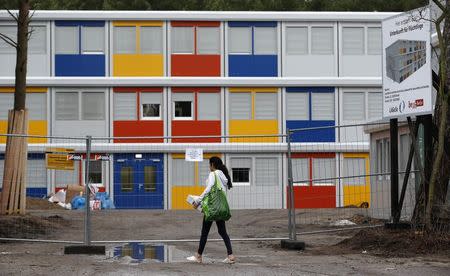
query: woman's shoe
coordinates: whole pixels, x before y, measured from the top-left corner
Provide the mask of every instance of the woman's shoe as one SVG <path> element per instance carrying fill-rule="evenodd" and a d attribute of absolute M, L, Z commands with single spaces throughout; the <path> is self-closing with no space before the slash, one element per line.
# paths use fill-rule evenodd
<path fill-rule="evenodd" d="M 202 257 L 199 255 L 198 254 L 188 257 L 187 258 L 188 261 L 193 262 L 202 263 Z"/>
<path fill-rule="evenodd" d="M 233 257 L 229 257 L 229 256 L 222 261 L 222 262 L 228 264 L 233 264 L 235 263 L 235 259 L 234 255 Z"/>

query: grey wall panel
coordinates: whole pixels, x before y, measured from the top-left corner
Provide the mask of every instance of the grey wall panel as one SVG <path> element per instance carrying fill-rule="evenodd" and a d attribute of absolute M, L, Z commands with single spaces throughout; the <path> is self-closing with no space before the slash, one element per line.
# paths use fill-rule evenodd
<path fill-rule="evenodd" d="M 341 55 L 340 59 L 341 63 L 341 76 L 346 77 L 359 77 L 366 76 L 377 77 L 381 77 L 382 61 L 380 55 Z"/>
<path fill-rule="evenodd" d="M 227 192 L 229 204 L 231 209 L 277 209 L 282 208 L 282 201 L 281 186 L 236 186 Z"/>
<path fill-rule="evenodd" d="M 103 137 L 108 136 L 108 125 L 106 121 L 54 121 L 53 135 L 58 136 L 73 136 L 77 137 L 89 135 L 94 136 L 101 136 Z"/>
<path fill-rule="evenodd" d="M 337 76 L 337 71 L 335 59 L 335 55 L 290 55 L 285 57 L 283 61 L 283 76 L 290 77 L 309 77 L 332 76 Z"/>

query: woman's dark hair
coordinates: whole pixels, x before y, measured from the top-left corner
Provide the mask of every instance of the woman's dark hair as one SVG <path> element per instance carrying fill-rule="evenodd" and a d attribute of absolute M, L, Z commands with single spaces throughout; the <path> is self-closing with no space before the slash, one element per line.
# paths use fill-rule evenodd
<path fill-rule="evenodd" d="M 232 187 L 232 183 L 231 178 L 228 171 L 227 167 L 223 164 L 223 162 L 220 157 L 214 156 L 209 159 L 210 166 L 211 164 L 215 169 L 220 170 L 223 172 L 226 177 L 228 181 L 227 183 L 228 189 L 231 189 Z"/>

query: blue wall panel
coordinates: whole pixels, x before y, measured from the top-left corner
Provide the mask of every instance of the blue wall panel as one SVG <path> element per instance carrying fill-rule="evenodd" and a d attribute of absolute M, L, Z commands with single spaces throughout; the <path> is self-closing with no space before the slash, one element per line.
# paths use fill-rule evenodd
<path fill-rule="evenodd" d="M 292 142 L 335 142 L 335 127 L 331 127 L 329 128 L 313 130 L 297 131 L 292 134 L 291 139 Z M 335 125 L 335 121 L 309 121 L 311 120 L 305 121 L 291 121 L 287 120 L 286 123 L 286 129 L 294 129 L 309 128 L 320 127 L 333 126 Z"/>
<path fill-rule="evenodd" d="M 278 75 L 278 70 L 277 55 L 229 55 L 228 60 L 228 66 L 229 76 L 234 77 L 272 77 Z"/>
<path fill-rule="evenodd" d="M 55 55 L 55 75 L 58 76 L 105 76 L 105 55 L 90 54 L 88 55 L 69 55 L 65 54 L 63 55 Z"/>

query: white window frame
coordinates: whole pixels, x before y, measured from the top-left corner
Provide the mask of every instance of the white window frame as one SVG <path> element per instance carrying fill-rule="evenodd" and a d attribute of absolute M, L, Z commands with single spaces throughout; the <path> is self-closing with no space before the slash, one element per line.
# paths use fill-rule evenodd
<path fill-rule="evenodd" d="M 81 46 L 80 53 L 83 55 L 92 55 L 105 54 L 105 50 L 106 46 L 105 39 L 106 30 L 105 26 L 80 26 L 79 31 L 80 33 L 81 31 Z M 87 28 L 102 28 L 103 30 L 103 38 L 102 36 L 103 44 L 103 50 L 101 51 L 89 51 L 85 49 L 84 44 L 85 38 L 86 40 L 84 30 Z"/>
<path fill-rule="evenodd" d="M 339 25 L 341 25 L 339 29 L 340 32 L 339 37 L 339 52 L 341 56 L 378 56 L 376 55 L 382 56 L 382 51 L 378 54 L 369 54 L 368 51 L 368 28 L 381 28 L 381 24 L 373 23 L 344 23 Z M 364 35 L 364 47 L 363 52 L 361 55 L 351 54 L 353 55 L 344 54 L 343 43 L 343 28 L 347 28 L 345 27 L 361 27 L 365 30 L 363 31 Z M 381 50 L 383 50 L 382 48 L 381 46 Z"/>
<path fill-rule="evenodd" d="M 113 116 L 111 116 L 112 120 L 115 121 L 134 121 L 138 120 L 137 115 L 137 101 L 138 93 L 134 91 L 128 91 L 126 92 L 114 92 L 112 93 L 113 97 L 113 101 L 111 107 L 113 112 Z M 119 95 L 123 96 L 124 95 L 130 95 L 128 94 L 133 94 L 134 96 L 134 113 L 133 118 L 121 119 L 119 119 L 115 118 L 116 114 L 115 110 L 116 106 L 116 96 Z"/>
<path fill-rule="evenodd" d="M 253 46 L 252 51 L 253 55 L 277 55 L 278 53 L 278 30 L 277 26 L 273 27 L 255 26 L 252 27 Z M 274 31 L 275 35 L 275 41 L 271 41 L 271 44 L 274 43 L 275 49 L 270 49 L 270 51 L 265 51 L 267 50 L 261 51 L 260 49 L 257 53 L 256 47 L 257 48 L 256 34 L 256 30 L 259 30 L 257 29 L 261 30 L 266 29 L 272 31 Z"/>
<path fill-rule="evenodd" d="M 105 121 L 105 123 L 108 119 L 109 113 L 109 108 L 108 104 L 109 104 L 107 91 L 100 89 L 55 89 L 52 96 L 53 98 L 53 104 L 52 111 L 54 115 L 53 117 L 53 121 L 79 121 L 83 122 L 88 121 Z M 77 119 L 73 120 L 60 120 L 56 119 L 56 102 L 55 104 L 56 97 L 56 93 L 77 93 L 78 99 L 78 106 L 77 115 L 78 113 Z M 104 97 L 103 98 L 104 110 L 103 119 L 92 119 L 86 120 L 82 119 L 83 117 L 82 94 L 85 93 L 92 93 L 103 93 Z"/>
<path fill-rule="evenodd" d="M 189 102 L 191 102 L 191 116 L 189 117 L 176 117 L 175 114 L 175 103 L 179 101 L 175 101 L 172 96 L 172 120 L 181 120 L 179 121 L 186 120 L 193 120 L 195 116 L 194 104 L 195 100 L 195 92 L 177 92 L 173 93 L 172 91 L 172 95 L 178 93 L 189 93 L 193 95 L 193 100 Z M 186 99 L 185 101 L 187 101 Z"/>
<path fill-rule="evenodd" d="M 113 26 L 112 29 L 112 37 L 111 44 L 113 49 L 112 54 L 113 55 L 135 55 L 140 53 L 137 50 L 137 46 L 136 39 L 138 30 L 138 26 L 129 24 L 131 25 L 117 26 Z M 127 52 L 117 52 L 118 50 L 115 46 L 115 40 L 118 36 L 115 31 L 116 29 L 125 28 L 134 28 L 134 47 L 133 51 Z"/>
<path fill-rule="evenodd" d="M 232 27 L 228 26 L 228 31 L 227 36 L 228 40 L 227 45 L 228 55 L 253 55 L 254 51 L 254 47 L 252 38 L 253 34 L 253 28 L 252 26 L 240 27 Z M 250 44 L 249 51 L 247 52 L 240 52 L 242 51 L 235 52 L 231 50 L 230 43 L 230 36 L 231 38 L 230 30 L 234 28 L 235 29 L 241 28 L 242 29 L 249 29 L 250 31 Z"/>
<path fill-rule="evenodd" d="M 163 93 L 161 92 L 148 92 L 142 91 L 144 92 L 139 92 L 139 104 L 140 104 L 139 108 L 140 116 L 140 120 L 147 121 L 145 120 L 151 121 L 155 121 L 162 120 L 162 113 L 163 97 Z M 143 114 L 143 104 L 159 104 L 159 116 L 157 117 L 144 117 Z M 152 103 L 148 102 L 144 103 L 141 99 L 141 94 L 144 93 L 151 93 L 160 94 L 161 96 L 161 102 L 159 103 Z"/>
<path fill-rule="evenodd" d="M 319 25 L 316 24 L 308 26 L 308 52 L 310 55 L 327 56 L 334 56 L 336 51 L 336 47 L 335 42 L 336 40 L 335 35 L 335 26 L 333 25 L 323 24 L 325 25 Z M 332 45 L 331 49 L 331 53 L 313 53 L 312 36 L 312 29 L 314 28 L 326 28 L 331 29 L 331 35 L 332 33 L 331 41 Z"/>
<path fill-rule="evenodd" d="M 310 35 L 309 26 L 307 25 L 288 25 L 286 26 L 285 27 L 285 37 L 286 35 L 285 42 L 286 46 L 285 47 L 285 56 L 305 56 L 310 54 Z M 302 28 L 306 29 L 306 51 L 301 53 L 297 51 L 296 53 L 290 53 L 288 50 L 287 38 L 288 34 L 288 29 L 291 29 L 289 28 L 295 29 Z"/>
<path fill-rule="evenodd" d="M 54 39 L 55 55 L 78 55 L 81 53 L 80 44 L 80 26 L 78 25 L 74 26 L 55 26 L 54 35 Z M 64 29 L 70 29 L 68 28 L 76 29 L 76 36 L 75 40 L 76 44 L 76 51 L 69 53 L 64 53 L 58 52 L 57 45 L 57 40 L 56 38 L 57 34 L 57 30 L 59 29 L 63 30 Z"/>
<path fill-rule="evenodd" d="M 336 165 L 337 159 L 336 155 L 333 157 L 313 157 L 315 156 L 310 157 L 312 160 L 312 175 L 310 176 L 311 178 L 311 185 L 314 186 L 337 186 L 338 178 L 337 180 L 338 174 L 338 170 L 337 172 Z M 334 180 L 325 180 L 330 182 L 328 183 L 318 183 L 314 181 L 314 160 L 318 160 L 317 159 L 321 160 L 322 159 L 332 159 L 335 161 L 334 162 L 333 166 L 330 167 L 334 169 Z"/>
<path fill-rule="evenodd" d="M 195 50 L 195 54 L 200 55 L 220 55 L 221 49 L 221 30 L 220 26 L 197 26 L 196 25 L 194 34 L 195 38 L 195 46 L 196 44 Z M 218 35 L 218 39 L 217 43 L 218 43 L 217 51 L 213 52 L 208 52 L 200 53 L 199 50 L 200 39 L 199 30 L 200 28 L 207 29 L 217 29 Z"/>
<path fill-rule="evenodd" d="M 139 54 L 146 55 L 160 55 L 164 54 L 164 42 L 165 36 L 163 26 L 136 26 L 136 32 L 139 31 Z M 145 54 L 142 50 L 142 29 L 145 28 L 157 28 L 160 30 L 161 34 L 161 38 L 159 50 L 158 52 L 154 51 L 150 52 L 145 52 Z"/>
<path fill-rule="evenodd" d="M 340 108 L 339 106 L 341 120 L 344 122 L 362 122 L 367 121 L 368 115 L 368 105 L 367 107 L 368 102 L 367 97 L 368 99 L 368 95 L 367 93 L 368 89 L 362 88 L 360 89 L 343 89 L 340 94 L 341 99 L 340 102 Z M 344 103 L 344 93 L 363 93 L 364 95 L 364 112 L 363 117 L 361 120 L 357 120 L 345 119 L 344 116 L 344 109 L 343 111 Z"/>
<path fill-rule="evenodd" d="M 295 157 L 291 159 L 293 160 L 304 159 L 307 161 L 307 170 L 308 178 L 306 182 L 301 182 L 293 183 L 293 186 L 304 187 L 309 187 L 311 184 L 311 180 L 312 178 L 310 174 L 310 161 L 311 157 Z M 300 181 L 297 179 L 293 179 L 293 181 Z M 299 179 L 302 180 L 304 179 Z M 293 169 L 294 171 L 294 168 Z"/>
<path fill-rule="evenodd" d="M 234 156 L 234 155 L 229 157 L 230 171 L 231 175 L 230 175 L 232 180 L 233 178 L 233 171 L 232 160 L 235 159 L 250 159 L 249 178 L 249 182 L 233 182 L 233 186 L 254 186 L 252 185 L 254 177 L 253 176 L 255 169 L 255 162 L 254 158 L 256 157 L 246 156 L 240 156 L 242 155 Z"/>
<path fill-rule="evenodd" d="M 171 54 L 182 55 L 192 55 L 196 54 L 196 27 L 194 26 L 171 26 L 170 49 Z M 189 51 L 181 51 L 179 52 L 174 49 L 174 30 L 177 28 L 186 28 L 184 29 L 190 28 L 192 31 L 192 51 L 188 52 Z"/>

